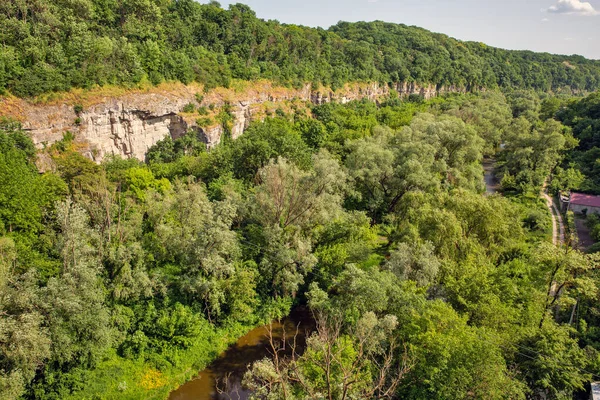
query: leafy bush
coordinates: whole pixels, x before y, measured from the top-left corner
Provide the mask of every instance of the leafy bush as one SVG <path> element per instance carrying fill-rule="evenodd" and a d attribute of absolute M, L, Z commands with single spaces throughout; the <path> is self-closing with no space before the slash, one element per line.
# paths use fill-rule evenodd
<path fill-rule="evenodd" d="M 597 242 L 599 242 L 600 240 L 600 224 L 595 224 L 590 230 L 590 236 Z"/>
<path fill-rule="evenodd" d="M 595 243 L 589 247 L 586 251 L 586 253 L 591 254 L 599 253 L 600 251 L 600 242 L 596 243 Z"/>
<path fill-rule="evenodd" d="M 187 113 L 194 113 L 196 109 L 196 106 L 192 103 L 188 103 L 183 107 L 182 112 Z"/>
<path fill-rule="evenodd" d="M 591 229 L 595 226 L 599 224 L 600 224 L 600 216 L 597 214 L 593 213 L 586 216 L 586 218 L 585 223 L 587 227 Z"/>
<path fill-rule="evenodd" d="M 201 118 L 197 118 L 196 121 L 196 125 L 199 127 L 207 127 L 213 125 L 214 123 L 213 119 L 209 117 L 205 117 Z"/>
<path fill-rule="evenodd" d="M 530 230 L 535 231 L 545 231 L 550 228 L 551 222 L 547 212 L 540 210 L 532 210 L 527 216 L 524 221 L 525 227 Z"/>
<path fill-rule="evenodd" d="M 177 161 L 180 158 L 184 156 L 196 156 L 205 151 L 206 145 L 198 138 L 198 134 L 193 130 L 189 130 L 185 135 L 174 140 L 169 136 L 149 148 L 146 154 L 146 161 L 151 164 L 158 163 L 169 163 Z"/>
<path fill-rule="evenodd" d="M 600 242 L 600 217 L 597 213 L 594 213 L 586 215 L 586 219 L 585 223 L 587 227 L 588 227 L 590 231 L 590 235 L 596 242 Z"/>

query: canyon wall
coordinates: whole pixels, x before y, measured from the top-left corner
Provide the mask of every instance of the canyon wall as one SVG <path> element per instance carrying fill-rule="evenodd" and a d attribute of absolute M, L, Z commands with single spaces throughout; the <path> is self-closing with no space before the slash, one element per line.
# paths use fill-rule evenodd
<path fill-rule="evenodd" d="M 241 84 L 233 89 L 218 88 L 204 93 L 200 85 L 166 84 L 144 90 L 134 90 L 110 95 L 99 89 L 98 93 L 86 92 L 76 93 L 65 98 L 39 103 L 11 97 L 0 100 L 0 115 L 21 120 L 24 128 L 29 131 L 36 145 L 41 148 L 60 140 L 66 131 L 72 132 L 84 155 L 98 162 L 108 155 L 119 155 L 143 160 L 148 149 L 157 142 L 168 136 L 178 138 L 191 129 L 197 131 L 209 148 L 219 143 L 223 134 L 222 125 L 215 122 L 215 118 L 205 118 L 212 122 L 206 126 L 198 126 L 199 115 L 194 112 L 184 112 L 186 105 L 192 104 L 194 109 L 200 108 L 213 117 L 226 106 L 233 117 L 231 135 L 233 139 L 239 137 L 253 120 L 262 119 L 270 113 L 269 109 L 287 102 L 301 102 L 307 104 L 322 104 L 333 101 L 343 103 L 366 98 L 375 101 L 389 94 L 390 88 L 376 83 L 366 84 L 350 84 L 339 90 L 314 89 L 307 85 L 299 89 L 278 87 L 266 81 Z M 446 92 L 467 92 L 466 88 L 426 85 L 422 86 L 412 83 L 400 83 L 391 86 L 401 97 L 416 94 L 428 99 Z"/>

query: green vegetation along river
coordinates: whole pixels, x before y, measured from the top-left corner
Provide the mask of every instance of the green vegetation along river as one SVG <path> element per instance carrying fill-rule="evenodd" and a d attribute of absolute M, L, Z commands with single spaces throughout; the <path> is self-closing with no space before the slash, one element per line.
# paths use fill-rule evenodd
<path fill-rule="evenodd" d="M 296 338 L 299 348 L 304 348 L 307 335 L 314 329 L 314 321 L 306 308 L 297 308 L 286 318 L 280 321 L 274 321 L 270 324 L 255 328 L 242 337 L 233 345 L 223 353 L 210 365 L 190 381 L 184 384 L 170 394 L 169 400 L 205 400 L 238 398 L 242 400 L 247 399 L 250 393 L 242 387 L 243 376 L 250 364 L 266 357 L 273 357 L 269 337 L 269 326 L 275 343 L 282 343 L 283 337 L 289 343 Z"/>

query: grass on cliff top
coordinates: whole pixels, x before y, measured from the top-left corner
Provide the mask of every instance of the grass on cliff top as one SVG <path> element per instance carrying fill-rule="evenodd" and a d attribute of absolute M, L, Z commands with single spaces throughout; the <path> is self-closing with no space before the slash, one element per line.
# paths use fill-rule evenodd
<path fill-rule="evenodd" d="M 102 103 L 109 99 L 122 98 L 139 94 L 156 94 L 179 99 L 183 98 L 193 103 L 197 106 L 213 106 L 218 108 L 227 103 L 233 104 L 237 102 L 251 100 L 260 96 L 264 101 L 260 101 L 265 105 L 257 118 L 274 113 L 280 108 L 290 111 L 290 107 L 282 103 L 302 103 L 308 94 L 306 86 L 298 89 L 278 85 L 268 80 L 247 81 L 234 79 L 228 88 L 222 87 L 214 88 L 205 93 L 203 84 L 193 83 L 186 85 L 180 82 L 164 82 L 158 85 L 154 85 L 146 79 L 134 86 L 124 86 L 112 85 L 98 86 L 86 89 L 74 88 L 67 92 L 58 92 L 44 94 L 31 99 L 19 98 L 8 93 L 0 96 L 0 115 L 23 122 L 34 117 L 38 112 L 39 107 L 47 107 L 66 105 L 71 107 L 80 106 L 83 110 Z M 311 88 L 312 92 L 319 92 L 326 94 L 332 92 L 338 95 L 356 93 L 367 88 L 373 84 L 365 82 L 346 83 L 342 88 L 335 90 L 322 86 Z M 186 120 L 193 121 L 194 115 L 183 113 Z M 295 107 L 305 109 L 305 105 Z"/>
<path fill-rule="evenodd" d="M 150 93 L 167 94 L 192 94 L 203 91 L 203 85 L 194 83 L 187 85 L 180 82 L 164 82 L 158 85 L 154 85 L 147 80 L 143 80 L 135 86 L 122 86 L 114 85 L 96 86 L 88 89 L 78 88 L 74 88 L 67 92 L 56 92 L 40 95 L 30 100 L 33 105 L 55 105 L 61 103 L 65 103 L 73 105 L 78 104 L 85 106 L 90 106 L 101 102 L 106 98 L 114 98 L 134 94 Z"/>
<path fill-rule="evenodd" d="M 305 88 L 296 89 L 279 85 L 271 81 L 263 79 L 254 81 L 249 81 L 233 79 L 229 87 L 218 87 L 210 90 L 205 94 L 203 84 L 193 82 L 187 85 L 177 81 L 169 81 L 155 85 L 146 79 L 135 85 L 112 85 L 96 86 L 89 88 L 74 88 L 66 92 L 53 92 L 40 95 L 30 99 L 22 99 L 8 93 L 0 96 L 0 105 L 16 104 L 22 101 L 35 105 L 55 105 L 63 103 L 73 105 L 80 104 L 85 107 L 100 103 L 106 98 L 115 98 L 133 94 L 152 93 L 179 96 L 192 96 L 196 94 L 201 94 L 205 100 L 203 104 L 208 104 L 212 102 L 237 101 L 246 99 L 253 94 L 267 93 L 275 98 L 287 96 L 291 98 L 304 92 Z M 368 87 L 371 83 L 363 82 L 346 83 L 342 88 L 335 90 L 322 86 L 310 88 L 311 90 L 323 93 L 333 92 L 338 94 L 351 92 Z"/>
<path fill-rule="evenodd" d="M 208 94 L 204 92 L 204 85 L 194 82 L 187 84 L 176 81 L 168 81 L 155 85 L 146 79 L 134 85 L 114 85 L 94 86 L 90 88 L 74 88 L 65 92 L 53 92 L 40 95 L 30 99 L 21 99 L 8 93 L 0 97 L 2 103 L 10 99 L 17 100 L 23 100 L 34 105 L 54 105 L 64 103 L 73 105 L 78 104 L 85 106 L 97 104 L 107 98 L 112 98 L 141 93 L 151 93 L 180 96 L 185 95 L 193 96 L 197 93 L 202 94 L 205 98 L 217 96 L 224 101 L 242 99 L 250 92 L 262 93 L 267 92 L 274 95 L 285 94 L 296 90 L 278 85 L 268 80 L 246 81 L 233 79 L 229 88 L 220 87 L 209 90 Z"/>

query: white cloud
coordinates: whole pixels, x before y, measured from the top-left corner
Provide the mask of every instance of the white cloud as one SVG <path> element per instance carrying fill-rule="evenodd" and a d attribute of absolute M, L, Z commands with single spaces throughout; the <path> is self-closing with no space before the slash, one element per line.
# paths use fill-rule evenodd
<path fill-rule="evenodd" d="M 544 18 L 540 21 L 543 22 L 548 22 L 551 21 L 547 18 Z"/>
<path fill-rule="evenodd" d="M 574 15 L 589 16 L 599 15 L 600 13 L 597 11 L 595 9 L 591 3 L 579 0 L 558 0 L 558 4 L 549 7 L 547 11 L 551 13 L 564 14 Z"/>

